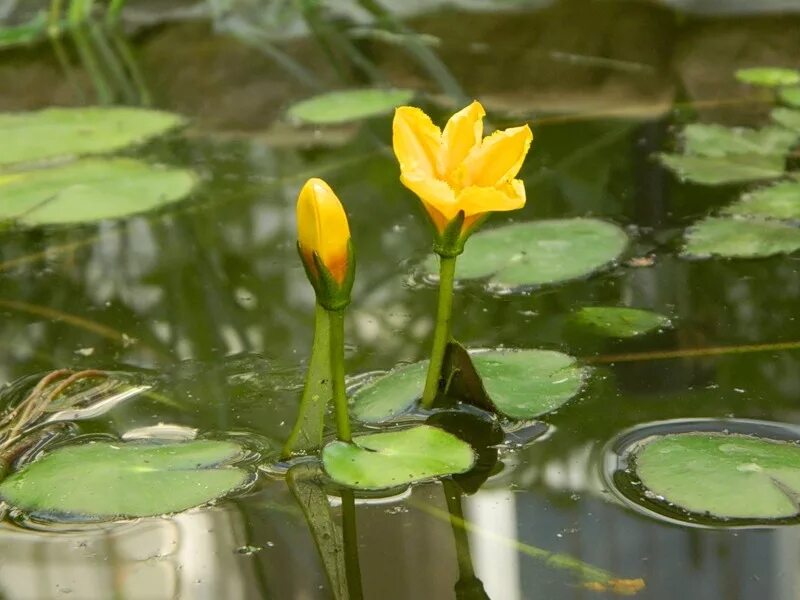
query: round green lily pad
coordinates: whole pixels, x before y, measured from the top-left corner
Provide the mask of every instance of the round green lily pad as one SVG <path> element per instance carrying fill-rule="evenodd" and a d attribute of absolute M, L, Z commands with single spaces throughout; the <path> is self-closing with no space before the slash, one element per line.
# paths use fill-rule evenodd
<path fill-rule="evenodd" d="M 414 91 L 406 89 L 359 89 L 357 90 L 345 90 L 326 93 L 301 101 L 293 105 L 288 109 L 287 113 L 290 118 L 306 123 L 319 125 L 344 123 L 391 113 L 396 107 L 409 103 L 414 96 Z"/>
<path fill-rule="evenodd" d="M 800 110 L 783 107 L 772 109 L 771 118 L 778 123 L 783 126 L 794 131 L 796 134 L 800 132 Z"/>
<path fill-rule="evenodd" d="M 695 224 L 687 230 L 684 251 L 685 256 L 701 258 L 712 256 L 747 258 L 762 257 L 793 252 L 800 249 L 800 228 L 777 221 L 768 221 L 753 219 L 731 218 L 707 218 Z"/>
<path fill-rule="evenodd" d="M 774 87 L 795 85 L 800 83 L 800 72 L 792 69 L 775 67 L 754 67 L 737 70 L 735 74 L 736 79 L 747 84 L 768 87 Z"/>
<path fill-rule="evenodd" d="M 185 197 L 193 188 L 197 180 L 192 171 L 155 166 L 129 158 L 99 159 L 89 158 L 51 168 L 0 174 L 0 219 L 13 220 L 21 224 L 31 226 L 80 223 L 119 218 L 155 209 Z"/>
<path fill-rule="evenodd" d="M 727 214 L 787 220 L 800 220 L 800 181 L 784 181 L 773 185 L 758 189 L 743 195 L 741 199 L 722 209 L 723 213 Z"/>
<path fill-rule="evenodd" d="M 34 112 L 8 113 L 0 114 L 0 165 L 30 162 L 58 158 L 113 152 L 134 144 L 142 142 L 185 123 L 181 116 L 161 111 L 136 108 L 110 107 L 90 107 L 86 108 L 52 108 Z"/>
<path fill-rule="evenodd" d="M 783 176 L 785 172 L 786 157 L 782 154 L 769 155 L 755 154 L 733 154 L 722 156 L 704 156 L 673 154 L 660 154 L 659 158 L 664 165 L 676 173 L 681 179 L 701 184 L 710 185 L 730 184 L 771 179 Z"/>
<path fill-rule="evenodd" d="M 101 442 L 58 448 L 13 474 L 0 484 L 0 499 L 17 508 L 42 518 L 88 521 L 152 516 L 177 512 L 204 504 L 229 493 L 247 483 L 251 476 L 247 471 L 229 464 L 244 455 L 240 445 L 224 441 L 201 440 L 182 443 L 154 444 L 114 443 Z"/>
<path fill-rule="evenodd" d="M 789 87 L 781 88 L 778 92 L 778 96 L 783 103 L 795 108 L 800 108 L 800 86 Z"/>
<path fill-rule="evenodd" d="M 728 127 L 717 124 L 705 124 L 698 123 L 688 125 L 683 129 L 684 147 L 685 154 L 690 155 L 714 157 L 724 157 L 730 155 L 784 155 L 795 145 L 798 137 L 796 133 L 782 127 L 770 126 L 759 129 L 753 129 L 734 127 Z"/>
<path fill-rule="evenodd" d="M 587 371 L 578 365 L 576 359 L 560 352 L 536 349 L 522 350 L 504 349 L 471 353 L 470 357 L 479 376 L 489 400 L 498 412 L 513 419 L 529 419 L 555 410 L 572 398 L 580 391 Z M 428 362 L 424 361 L 395 369 L 362 387 L 353 395 L 351 411 L 354 418 L 363 422 L 374 423 L 388 420 L 409 410 L 422 395 Z"/>
<path fill-rule="evenodd" d="M 332 479 L 343 485 L 366 490 L 387 489 L 426 479 L 466 472 L 472 467 L 476 459 L 474 451 L 467 443 L 441 429 L 426 425 L 421 425 L 404 430 L 366 435 L 354 438 L 353 443 L 337 441 L 329 444 L 324 448 L 322 456 L 325 469 Z"/>
<path fill-rule="evenodd" d="M 800 446 L 789 442 L 781 442 L 738 434 L 708 433 L 681 433 L 655 437 L 644 443 L 634 456 L 636 474 L 649 492 L 687 511 L 727 519 L 777 519 L 797 516 L 800 493 Z"/>
<path fill-rule="evenodd" d="M 647 310 L 625 307 L 582 307 L 573 313 L 572 321 L 588 328 L 597 334 L 609 337 L 624 338 L 637 336 L 657 329 L 670 327 L 671 323 L 669 317 Z"/>
<path fill-rule="evenodd" d="M 519 223 L 480 232 L 474 235 L 467 241 L 464 253 L 457 258 L 456 277 L 460 279 L 479 279 L 488 278 L 488 284 L 506 290 L 557 283 L 587 276 L 613 263 L 625 249 L 628 243 L 628 236 L 619 226 L 602 220 L 587 218 L 573 218 Z M 431 274 L 438 272 L 438 260 L 432 255 L 425 263 L 425 269 Z"/>

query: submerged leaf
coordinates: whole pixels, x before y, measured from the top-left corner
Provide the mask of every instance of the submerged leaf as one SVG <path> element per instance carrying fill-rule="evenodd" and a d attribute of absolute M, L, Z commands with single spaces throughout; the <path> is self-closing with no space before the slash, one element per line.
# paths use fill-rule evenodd
<path fill-rule="evenodd" d="M 781 222 L 752 219 L 726 218 L 716 218 L 712 217 L 700 221 L 687 230 L 684 251 L 686 256 L 703 258 L 714 255 L 726 257 L 763 257 L 777 254 L 790 253 L 800 249 L 800 228 L 795 227 Z"/>
<path fill-rule="evenodd" d="M 716 157 L 672 154 L 660 154 L 659 158 L 666 166 L 675 172 L 683 179 L 702 184 L 713 185 L 753 181 L 777 178 L 784 174 L 786 160 L 784 155 L 740 154 Z"/>
<path fill-rule="evenodd" d="M 335 124 L 358 120 L 390 113 L 395 107 L 406 104 L 414 97 L 414 91 L 405 89 L 362 89 L 358 90 L 345 90 L 326 93 L 299 102 L 288 108 L 288 114 L 290 118 L 310 124 Z"/>
<path fill-rule="evenodd" d="M 134 144 L 140 143 L 183 124 L 183 119 L 178 115 L 161 111 L 137 108 L 109 107 L 89 107 L 85 108 L 51 108 L 35 112 L 5 113 L 0 114 L 0 165 L 38 161 L 49 159 L 113 152 Z"/>
<path fill-rule="evenodd" d="M 0 176 L 0 219 L 14 220 L 27 226 L 69 224 L 119 218 L 155 209 L 185 197 L 197 182 L 193 172 L 182 169 L 157 167 L 134 159 L 116 158 L 112 159 L 85 159 L 52 168 L 26 171 Z"/>
<path fill-rule="evenodd" d="M 792 69 L 776 67 L 754 67 L 736 70 L 735 76 L 739 81 L 748 84 L 769 87 L 774 87 L 800 84 L 800 72 Z"/>
<path fill-rule="evenodd" d="M 800 220 L 800 181 L 783 181 L 770 186 L 758 189 L 743 195 L 741 199 L 722 209 L 723 213 L 729 214 L 785 220 Z"/>
<path fill-rule="evenodd" d="M 798 134 L 782 127 L 765 127 L 761 129 L 733 128 L 715 124 L 691 124 L 684 127 L 683 134 L 685 143 L 684 152 L 688 155 L 715 157 L 722 157 L 734 154 L 755 155 L 782 155 L 787 153 L 797 141 Z"/>
<path fill-rule="evenodd" d="M 328 444 L 323 451 L 323 462 L 328 473 L 337 483 L 360 489 L 387 489 L 426 479 L 466 472 L 473 466 L 476 457 L 469 444 L 438 428 L 426 425 L 422 425 L 403 430 L 359 436 L 350 443 L 338 441 Z"/>
<path fill-rule="evenodd" d="M 58 448 L 13 474 L 0 484 L 0 499 L 26 512 L 42 518 L 87 521 L 151 516 L 182 511 L 208 502 L 225 495 L 246 483 L 251 477 L 246 470 L 228 465 L 243 455 L 243 448 L 231 442 L 204 440 L 170 444 L 94 443 Z"/>
<path fill-rule="evenodd" d="M 460 279 L 488 278 L 488 284 L 506 289 L 557 283 L 586 276 L 614 262 L 626 248 L 628 241 L 626 233 L 616 225 L 602 220 L 587 218 L 573 218 L 520 223 L 480 232 L 471 237 L 457 263 L 456 276 Z M 431 274 L 437 269 L 435 258 L 431 256 L 425 264 L 425 269 Z"/>
<path fill-rule="evenodd" d="M 760 519 L 777 519 L 797 516 L 800 493 L 800 448 L 796 444 L 752 437 L 739 434 L 707 433 L 681 433 L 656 437 L 646 442 L 634 455 L 636 474 L 648 490 L 666 501 L 692 513 L 707 514 L 719 518 Z"/>
<path fill-rule="evenodd" d="M 571 316 L 573 321 L 589 328 L 600 335 L 622 338 L 637 336 L 661 328 L 668 328 L 671 324 L 670 319 L 663 315 L 646 310 L 626 307 L 582 307 Z"/>

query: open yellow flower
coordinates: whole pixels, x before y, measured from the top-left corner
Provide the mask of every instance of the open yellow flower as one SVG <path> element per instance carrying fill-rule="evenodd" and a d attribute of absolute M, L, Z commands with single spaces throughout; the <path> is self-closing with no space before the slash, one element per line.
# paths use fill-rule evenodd
<path fill-rule="evenodd" d="M 449 118 L 442 132 L 423 111 L 415 107 L 406 106 L 396 109 L 393 125 L 393 148 L 400 164 L 402 183 L 420 198 L 436 229 L 441 234 L 461 210 L 465 214 L 461 232 L 468 232 L 478 219 L 493 211 L 506 211 L 521 208 L 525 203 L 525 189 L 522 181 L 515 178 L 521 167 L 533 138 L 529 125 L 514 127 L 483 137 L 483 119 L 485 112 L 481 104 L 475 101 Z"/>
<path fill-rule="evenodd" d="M 343 295 L 349 297 L 354 265 L 349 225 L 343 206 L 336 195 L 326 182 L 316 177 L 307 181 L 299 193 L 297 205 L 298 248 L 309 278 L 317 293 L 319 299 L 325 305 L 337 303 L 336 298 L 342 299 Z"/>

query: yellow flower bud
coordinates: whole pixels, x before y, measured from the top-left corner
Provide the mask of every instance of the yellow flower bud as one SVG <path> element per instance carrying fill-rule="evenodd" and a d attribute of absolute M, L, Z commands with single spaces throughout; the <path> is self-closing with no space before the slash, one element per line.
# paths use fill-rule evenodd
<path fill-rule="evenodd" d="M 313 178 L 308 180 L 301 190 L 297 202 L 297 214 L 298 242 L 302 257 L 308 268 L 316 274 L 317 267 L 312 255 L 316 253 L 320 262 L 327 269 L 338 284 L 342 284 L 346 278 L 348 269 L 350 233 L 348 221 L 341 202 L 325 181 L 317 178 Z"/>

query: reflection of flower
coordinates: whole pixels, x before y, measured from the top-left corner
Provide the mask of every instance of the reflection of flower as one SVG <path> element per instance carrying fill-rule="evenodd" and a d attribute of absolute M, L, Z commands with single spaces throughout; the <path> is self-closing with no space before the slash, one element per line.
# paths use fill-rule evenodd
<path fill-rule="evenodd" d="M 419 108 L 404 106 L 396 110 L 393 125 L 393 147 L 400 164 L 402 183 L 419 197 L 439 234 L 443 233 L 447 225 L 463 211 L 465 217 L 460 233 L 468 232 L 480 218 L 492 211 L 506 211 L 521 208 L 525 203 L 525 189 L 522 181 L 516 178 L 532 141 L 532 132 L 527 125 L 498 131 L 483 139 L 483 118 L 485 111 L 479 102 L 475 101 L 451 117 L 442 132 Z"/>
<path fill-rule="evenodd" d="M 297 210 L 298 242 L 303 261 L 311 272 L 318 275 L 314 254 L 318 255 L 318 260 L 328 270 L 335 281 L 339 284 L 343 283 L 347 274 L 349 258 L 350 231 L 347 218 L 341 203 L 327 183 L 317 177 L 307 180 L 298 197 Z"/>

